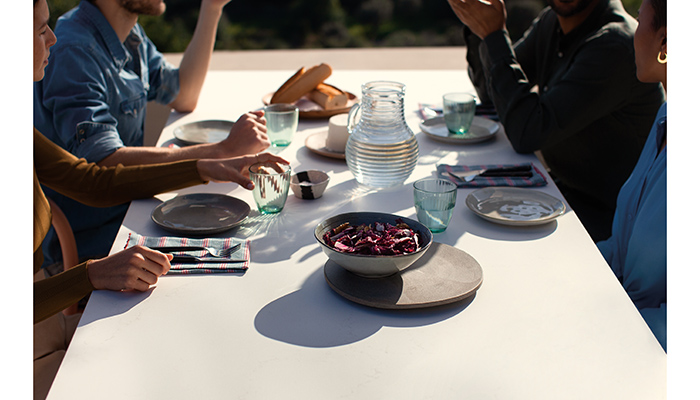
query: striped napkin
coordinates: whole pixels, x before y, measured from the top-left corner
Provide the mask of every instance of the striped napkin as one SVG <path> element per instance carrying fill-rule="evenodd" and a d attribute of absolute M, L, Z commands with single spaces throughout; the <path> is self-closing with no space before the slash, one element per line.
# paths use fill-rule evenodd
<path fill-rule="evenodd" d="M 198 246 L 209 247 L 220 250 L 242 243 L 242 244 L 229 258 L 247 259 L 248 261 L 241 263 L 230 264 L 224 263 L 219 264 L 213 263 L 175 263 L 171 264 L 171 269 L 166 275 L 192 274 L 227 273 L 239 273 L 248 269 L 250 256 L 249 247 L 250 245 L 249 240 L 244 240 L 233 238 L 212 238 L 196 239 L 180 237 L 151 237 L 130 233 L 124 248 L 126 249 L 138 245 L 150 247 L 151 246 Z M 170 254 L 186 254 L 199 257 L 203 257 L 208 254 L 204 249 L 184 252 L 174 252 Z"/>
<path fill-rule="evenodd" d="M 472 165 L 467 166 L 461 165 L 454 166 L 443 164 L 437 165 L 438 177 L 450 180 L 459 187 L 476 187 L 499 186 L 530 187 L 547 185 L 547 181 L 544 175 L 535 166 L 530 163 L 525 163 L 521 164 L 494 164 Z M 463 182 L 453 177 L 446 173 L 447 171 L 451 172 L 466 171 L 485 169 L 517 166 L 530 165 L 532 168 L 532 177 L 502 176 L 488 176 L 490 177 L 477 176 L 472 180 L 468 182 Z"/>

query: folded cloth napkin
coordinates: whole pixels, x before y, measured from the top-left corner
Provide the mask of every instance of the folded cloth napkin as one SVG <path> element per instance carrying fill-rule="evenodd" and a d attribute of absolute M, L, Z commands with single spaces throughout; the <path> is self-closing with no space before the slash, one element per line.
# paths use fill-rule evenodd
<path fill-rule="evenodd" d="M 540 186 L 544 186 L 548 183 L 545 177 L 535 166 L 530 163 L 522 164 L 495 164 L 473 165 L 468 166 L 460 165 L 453 166 L 442 164 L 437 165 L 438 175 L 441 178 L 448 179 L 454 183 L 459 187 L 476 187 L 499 186 L 515 186 L 519 187 Z M 532 177 L 504 176 L 477 176 L 472 180 L 468 182 L 463 182 L 448 174 L 447 172 L 455 172 L 518 166 L 524 165 L 530 165 L 532 168 Z"/>
<path fill-rule="evenodd" d="M 249 240 L 244 240 L 232 238 L 211 238 L 197 239 L 178 237 L 151 237 L 130 233 L 124 248 L 126 249 L 138 245 L 149 247 L 176 246 L 200 246 L 213 248 L 219 251 L 234 246 L 239 243 L 242 245 L 228 257 L 234 259 L 246 259 L 247 261 L 239 263 L 171 263 L 171 268 L 167 275 L 190 274 L 225 273 L 235 272 L 239 273 L 248 269 L 249 263 Z M 183 252 L 172 252 L 173 255 L 184 254 L 200 257 L 207 257 L 209 253 L 204 250 L 195 250 Z"/>

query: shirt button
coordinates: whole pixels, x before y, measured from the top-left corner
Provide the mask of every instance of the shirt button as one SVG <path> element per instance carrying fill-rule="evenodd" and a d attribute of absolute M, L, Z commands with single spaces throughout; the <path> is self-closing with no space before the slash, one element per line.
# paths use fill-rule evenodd
<path fill-rule="evenodd" d="M 81 138 L 79 142 L 82 143 L 86 140 L 83 138 L 82 139 Z"/>
<path fill-rule="evenodd" d="M 548 91 L 549 87 L 548 86 L 544 86 L 543 91 L 546 92 Z"/>
<path fill-rule="evenodd" d="M 558 57 L 561 58 L 563 57 L 563 53 L 562 52 L 558 52 Z"/>

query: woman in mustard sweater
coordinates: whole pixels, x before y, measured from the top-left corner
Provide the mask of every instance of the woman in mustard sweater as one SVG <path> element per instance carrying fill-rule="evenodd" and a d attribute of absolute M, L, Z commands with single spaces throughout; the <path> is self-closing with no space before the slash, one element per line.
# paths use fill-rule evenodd
<path fill-rule="evenodd" d="M 171 256 L 139 246 L 128 249 L 101 259 L 87 261 L 49 278 L 43 278 L 41 244 L 51 224 L 51 208 L 41 188 L 43 184 L 69 197 L 91 206 L 110 206 L 141 198 L 149 198 L 156 194 L 212 181 L 233 181 L 250 190 L 254 184 L 247 176 L 248 166 L 259 161 L 287 163 L 284 159 L 268 153 L 220 160 L 190 160 L 164 164 L 124 167 L 101 167 L 77 158 L 56 145 L 34 129 L 34 163 L 33 186 L 34 218 L 33 240 L 35 281 L 34 286 L 34 376 L 35 399 L 45 397 L 57 370 L 78 319 L 65 320 L 60 311 L 76 302 L 95 289 L 145 291 L 170 269 Z M 43 78 L 51 46 L 56 43 L 56 38 L 48 25 L 49 11 L 46 0 L 34 0 L 34 19 L 33 40 L 34 50 L 33 77 L 36 82 Z"/>

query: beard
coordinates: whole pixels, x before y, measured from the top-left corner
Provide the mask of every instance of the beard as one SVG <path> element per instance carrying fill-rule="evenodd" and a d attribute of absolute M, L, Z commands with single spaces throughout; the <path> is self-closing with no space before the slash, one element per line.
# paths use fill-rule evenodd
<path fill-rule="evenodd" d="M 594 0 L 563 0 L 562 2 L 566 3 L 566 6 L 557 2 L 560 0 L 546 0 L 546 2 L 557 15 L 563 17 L 570 17 L 580 13 L 590 5 Z"/>
<path fill-rule="evenodd" d="M 164 2 L 160 1 L 156 3 L 152 0 L 120 0 L 121 7 L 130 12 L 138 15 L 157 16 L 161 15 L 165 10 L 166 6 Z"/>

